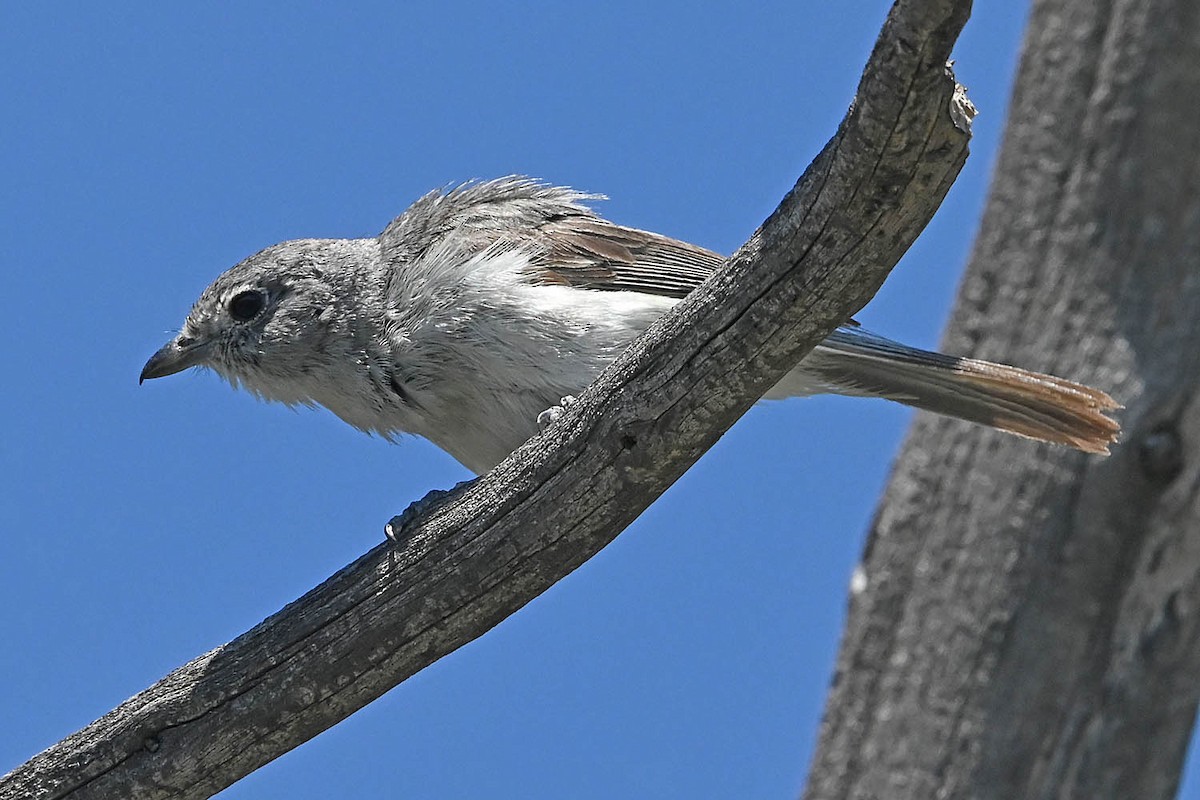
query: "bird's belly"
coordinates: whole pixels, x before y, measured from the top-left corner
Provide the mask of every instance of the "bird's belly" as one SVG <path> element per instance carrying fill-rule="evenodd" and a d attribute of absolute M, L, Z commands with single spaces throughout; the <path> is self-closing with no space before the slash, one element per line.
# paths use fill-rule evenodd
<path fill-rule="evenodd" d="M 490 399 L 485 401 L 465 401 L 455 404 L 440 423 L 423 432 L 424 436 L 448 453 L 470 470 L 478 474 L 485 473 L 538 432 L 537 416 L 558 402 L 558 398 L 544 398 L 537 393 L 515 390 L 491 393 Z"/>

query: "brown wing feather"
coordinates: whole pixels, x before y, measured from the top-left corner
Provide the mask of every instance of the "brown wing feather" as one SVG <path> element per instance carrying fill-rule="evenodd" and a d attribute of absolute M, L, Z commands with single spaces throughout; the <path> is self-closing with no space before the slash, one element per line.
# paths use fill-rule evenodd
<path fill-rule="evenodd" d="M 654 233 L 615 224 L 589 213 L 555 216 L 537 227 L 538 254 L 535 258 L 536 272 L 533 279 L 539 283 L 565 285 L 606 291 L 634 291 L 676 298 L 682 298 L 715 272 L 727 259 L 719 254 L 692 244 Z M 858 328 L 859 323 L 852 319 L 842 323 L 844 327 Z"/>
<path fill-rule="evenodd" d="M 600 290 L 633 291 L 679 298 L 694 289 L 724 262 L 725 258 L 709 250 L 653 233 L 616 225 L 592 216 L 572 215 L 549 220 L 538 227 L 540 251 L 538 280 Z"/>

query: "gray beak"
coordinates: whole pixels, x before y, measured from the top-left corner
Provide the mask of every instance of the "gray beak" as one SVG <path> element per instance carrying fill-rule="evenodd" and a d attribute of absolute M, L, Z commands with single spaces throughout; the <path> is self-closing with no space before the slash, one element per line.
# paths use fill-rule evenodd
<path fill-rule="evenodd" d="M 209 351 L 209 342 L 201 341 L 188 337 L 181 336 L 163 346 L 147 361 L 140 374 L 139 384 L 148 379 L 164 377 L 203 363 Z"/>

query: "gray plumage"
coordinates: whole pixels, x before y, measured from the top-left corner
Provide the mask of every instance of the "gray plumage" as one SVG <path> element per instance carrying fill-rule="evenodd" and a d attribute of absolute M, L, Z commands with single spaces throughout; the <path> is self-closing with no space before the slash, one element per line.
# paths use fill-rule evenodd
<path fill-rule="evenodd" d="M 487 471 L 537 431 L 537 416 L 564 396 L 576 394 L 658 316 L 707 277 L 724 258 L 688 243 L 606 222 L 585 205 L 593 196 L 512 176 L 425 195 L 373 239 L 298 239 L 267 248 L 228 270 L 201 294 L 177 336 L 147 362 L 141 379 L 160 377 L 194 366 L 206 367 L 263 398 L 290 404 L 322 405 L 356 428 L 389 437 L 406 432 L 426 437 L 478 474 Z M 1105 393 L 1051 376 L 909 348 L 851 325 L 840 328 L 767 394 L 768 399 L 824 392 L 877 396 L 1092 452 L 1106 452 L 1119 427 L 1102 412 L 1118 407 Z"/>

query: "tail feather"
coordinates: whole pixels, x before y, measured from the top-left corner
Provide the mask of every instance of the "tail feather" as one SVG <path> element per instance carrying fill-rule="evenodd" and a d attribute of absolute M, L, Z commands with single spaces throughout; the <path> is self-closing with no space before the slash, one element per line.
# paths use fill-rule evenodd
<path fill-rule="evenodd" d="M 821 344 L 798 368 L 829 390 L 844 394 L 877 396 L 933 412 L 972 421 L 1034 439 L 1068 445 L 1089 453 L 1107 454 L 1119 435 L 1120 424 L 1104 413 L 1121 407 L 1105 392 L 1061 378 L 976 359 L 955 357 L 911 348 L 856 328 L 841 328 Z"/>

